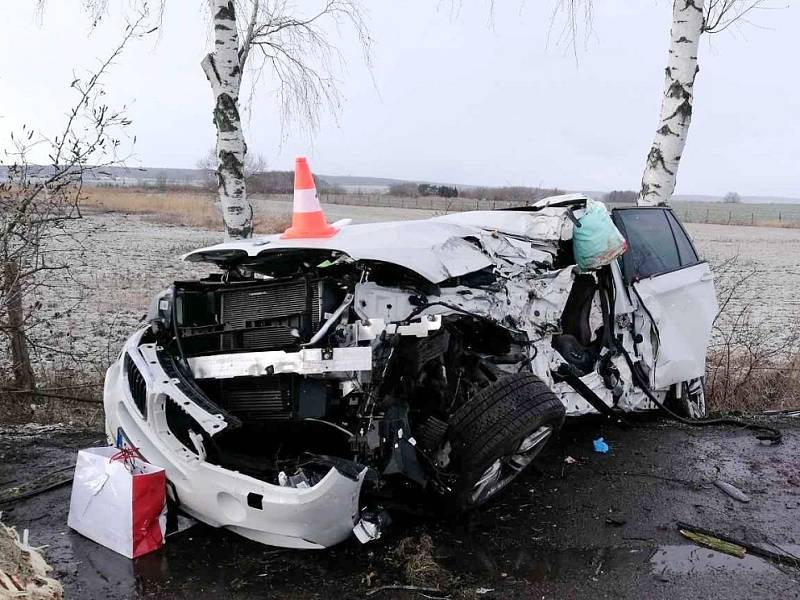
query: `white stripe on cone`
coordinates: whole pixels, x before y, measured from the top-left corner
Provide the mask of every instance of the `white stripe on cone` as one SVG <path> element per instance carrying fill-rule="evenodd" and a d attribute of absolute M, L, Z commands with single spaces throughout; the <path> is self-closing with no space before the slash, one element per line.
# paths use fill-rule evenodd
<path fill-rule="evenodd" d="M 302 213 L 321 212 L 321 206 L 317 197 L 316 189 L 312 188 L 313 189 L 296 189 L 294 192 L 294 198 L 293 211 L 297 213 Z"/>

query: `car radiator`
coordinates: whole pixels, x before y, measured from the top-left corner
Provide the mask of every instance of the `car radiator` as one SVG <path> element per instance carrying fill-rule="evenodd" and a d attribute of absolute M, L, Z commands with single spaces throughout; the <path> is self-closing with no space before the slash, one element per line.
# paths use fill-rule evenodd
<path fill-rule="evenodd" d="M 297 279 L 295 280 L 253 284 L 235 284 L 218 289 L 215 293 L 214 303 L 216 314 L 213 323 L 196 323 L 187 318 L 181 327 L 181 335 L 187 356 L 193 356 L 223 352 L 273 350 L 294 348 L 312 336 L 319 328 L 322 312 L 320 293 L 321 284 L 319 280 Z M 188 290 L 183 292 L 187 305 L 192 302 L 206 302 L 196 299 L 206 295 Z M 189 308 L 185 314 L 191 315 Z"/>

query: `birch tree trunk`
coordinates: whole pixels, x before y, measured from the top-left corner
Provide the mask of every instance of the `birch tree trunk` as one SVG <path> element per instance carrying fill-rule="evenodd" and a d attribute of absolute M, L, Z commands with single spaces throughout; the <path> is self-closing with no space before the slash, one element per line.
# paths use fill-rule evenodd
<path fill-rule="evenodd" d="M 642 180 L 640 195 L 636 204 L 643 206 L 666 205 L 674 192 L 679 164 L 686 142 L 692 114 L 694 80 L 698 71 L 697 57 L 700 37 L 704 29 L 704 0 L 673 0 L 673 18 L 668 63 L 665 75 L 665 85 L 659 124 L 653 144 L 648 154 Z"/>
<path fill-rule="evenodd" d="M 217 162 L 218 196 L 222 211 L 227 239 L 251 238 L 253 229 L 253 210 L 247 199 L 244 171 L 246 148 L 239 111 L 239 95 L 242 71 L 239 54 L 239 44 L 234 3 L 230 0 L 211 0 L 215 45 L 214 51 L 208 54 L 201 63 L 212 89 L 215 99 L 213 118 L 217 131 L 216 148 Z"/>

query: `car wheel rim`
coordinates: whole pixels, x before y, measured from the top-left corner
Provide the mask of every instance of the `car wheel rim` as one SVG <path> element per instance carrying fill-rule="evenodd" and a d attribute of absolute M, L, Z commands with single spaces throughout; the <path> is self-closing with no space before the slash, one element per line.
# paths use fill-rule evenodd
<path fill-rule="evenodd" d="M 691 418 L 697 419 L 704 418 L 706 414 L 705 407 L 705 400 L 704 395 L 701 391 L 701 393 L 688 399 L 688 411 Z"/>
<path fill-rule="evenodd" d="M 705 398 L 702 380 L 698 379 L 685 386 L 684 390 L 686 407 L 686 411 L 689 417 L 695 419 L 706 417 L 706 411 Z"/>
<path fill-rule="evenodd" d="M 510 454 L 499 458 L 486 468 L 472 488 L 469 499 L 472 504 L 476 505 L 484 502 L 497 493 L 520 474 L 535 458 L 542 450 L 553 433 L 553 427 L 549 425 L 543 425 L 524 438 L 518 445 L 516 449 Z"/>

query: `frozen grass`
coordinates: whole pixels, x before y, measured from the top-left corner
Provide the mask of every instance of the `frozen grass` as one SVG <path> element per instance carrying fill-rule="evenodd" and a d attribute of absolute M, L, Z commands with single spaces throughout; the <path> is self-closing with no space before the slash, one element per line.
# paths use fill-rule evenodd
<path fill-rule="evenodd" d="M 156 223 L 190 227 L 212 231 L 221 229 L 222 218 L 214 194 L 200 190 L 158 191 L 134 188 L 87 188 L 84 207 L 93 212 L 105 211 L 109 212 L 146 214 L 145 220 Z M 260 234 L 276 233 L 285 230 L 291 223 L 291 215 L 283 212 L 277 214 L 264 208 L 264 203 L 255 203 L 255 231 Z"/>

